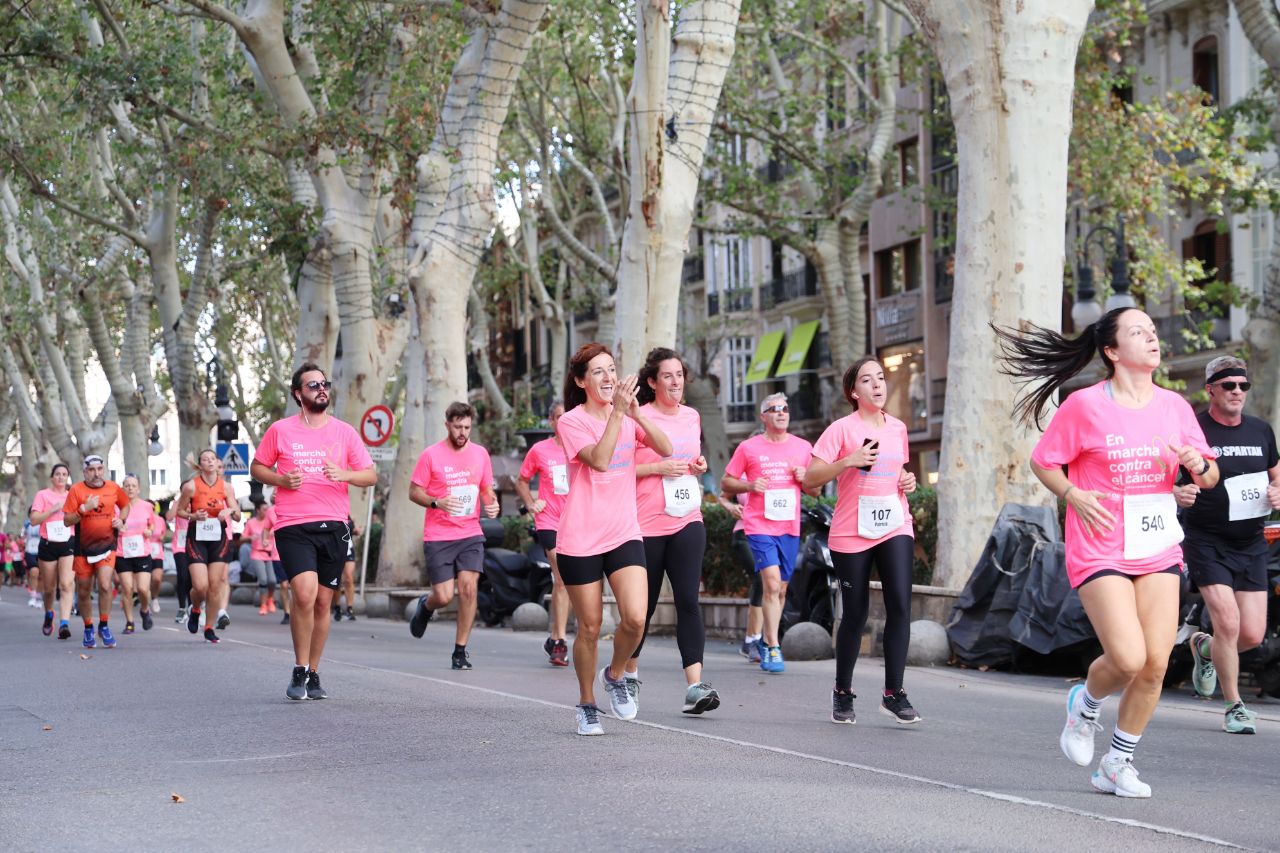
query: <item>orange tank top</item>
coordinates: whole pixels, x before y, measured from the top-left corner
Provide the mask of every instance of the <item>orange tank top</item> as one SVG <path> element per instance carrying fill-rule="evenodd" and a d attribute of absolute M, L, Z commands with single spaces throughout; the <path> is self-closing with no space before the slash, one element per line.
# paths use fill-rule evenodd
<path fill-rule="evenodd" d="M 225 482 L 219 477 L 212 486 L 205 482 L 202 475 L 197 475 L 193 479 L 194 492 L 191 499 L 190 510 L 193 513 L 203 509 L 207 514 L 209 518 L 214 518 L 220 512 L 228 506 L 225 488 Z"/>

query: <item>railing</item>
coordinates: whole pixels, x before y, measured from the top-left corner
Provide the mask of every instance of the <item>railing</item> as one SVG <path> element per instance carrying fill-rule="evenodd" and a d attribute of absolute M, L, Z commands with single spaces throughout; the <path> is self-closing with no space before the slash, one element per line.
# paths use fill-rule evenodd
<path fill-rule="evenodd" d="M 704 274 L 704 261 L 703 257 L 700 253 L 686 256 L 683 260 L 681 279 L 682 284 L 686 284 L 690 282 L 703 280 Z"/>
<path fill-rule="evenodd" d="M 752 422 L 757 419 L 757 414 L 756 405 L 753 401 L 748 403 L 731 403 L 726 406 L 726 420 L 730 423 L 743 423 Z"/>
<path fill-rule="evenodd" d="M 816 277 L 807 266 L 760 285 L 760 308 L 766 310 L 786 302 L 807 297 L 813 297 L 819 295 Z"/>
<path fill-rule="evenodd" d="M 1170 317 L 1161 317 L 1154 320 L 1161 343 L 1174 355 L 1182 355 L 1205 350 L 1212 347 L 1222 347 L 1230 341 L 1230 324 L 1228 318 L 1215 316 L 1202 311 L 1191 311 Z M 1183 331 L 1194 333 L 1199 338 L 1198 326 L 1207 320 L 1212 323 L 1209 333 L 1210 346 L 1197 346 L 1193 340 L 1187 338 Z"/>

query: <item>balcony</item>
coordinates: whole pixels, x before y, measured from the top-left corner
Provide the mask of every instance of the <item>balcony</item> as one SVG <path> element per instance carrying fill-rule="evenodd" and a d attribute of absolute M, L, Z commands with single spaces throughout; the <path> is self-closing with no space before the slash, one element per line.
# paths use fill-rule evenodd
<path fill-rule="evenodd" d="M 803 298 L 819 296 L 819 291 L 815 272 L 809 264 L 803 268 L 793 271 L 760 286 L 760 306 L 762 310 L 767 310 L 787 302 Z"/>
<path fill-rule="evenodd" d="M 704 260 L 701 253 L 687 255 L 683 260 L 682 264 L 681 281 L 682 285 L 697 281 L 702 281 L 704 277 Z"/>
<path fill-rule="evenodd" d="M 754 288 L 734 288 L 721 293 L 714 293 L 708 294 L 708 317 L 715 316 L 720 313 L 749 312 L 753 309 Z"/>
<path fill-rule="evenodd" d="M 1164 346 L 1171 355 L 1183 355 L 1212 348 L 1223 347 L 1230 341 L 1230 324 L 1228 318 L 1214 316 L 1202 311 L 1192 311 L 1169 317 L 1154 318 L 1159 338 Z M 1188 339 L 1184 332 L 1199 336 L 1198 326 L 1205 321 L 1211 322 L 1209 333 L 1210 343 L 1206 346 L 1196 346 L 1194 342 Z"/>

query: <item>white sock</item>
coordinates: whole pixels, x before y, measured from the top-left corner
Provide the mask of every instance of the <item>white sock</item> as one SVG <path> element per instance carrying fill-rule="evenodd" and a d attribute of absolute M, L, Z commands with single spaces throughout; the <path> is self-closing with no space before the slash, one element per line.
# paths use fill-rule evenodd
<path fill-rule="evenodd" d="M 624 678 L 638 679 L 638 668 L 630 671 L 624 671 Z"/>
<path fill-rule="evenodd" d="M 758 641 L 762 639 L 762 635 L 758 633 L 753 635 L 747 635 L 744 640 L 749 643 L 753 643 Z"/>
<path fill-rule="evenodd" d="M 1106 758 L 1112 760 L 1120 760 L 1131 759 L 1141 736 L 1125 732 L 1116 727 L 1113 732 L 1110 748 Z"/>

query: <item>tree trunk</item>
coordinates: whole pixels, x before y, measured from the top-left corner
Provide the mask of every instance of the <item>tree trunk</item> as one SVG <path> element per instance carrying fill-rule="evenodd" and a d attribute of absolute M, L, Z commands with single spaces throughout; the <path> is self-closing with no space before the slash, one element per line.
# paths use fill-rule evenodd
<path fill-rule="evenodd" d="M 854 285 L 846 280 L 842 255 L 840 224 L 830 220 L 817 223 L 815 240 L 811 243 L 809 260 L 815 269 L 827 312 L 830 345 L 834 364 L 843 368 L 852 364 L 861 353 L 861 349 L 855 349 L 849 308 L 850 300 L 848 292 Z M 861 291 L 860 279 L 857 290 Z"/>
<path fill-rule="evenodd" d="M 999 353 L 987 322 L 1014 327 L 1025 322 L 1059 328 L 1065 246 L 1066 171 L 1075 58 L 1093 0 L 906 0 L 939 59 L 948 89 L 956 132 L 959 173 L 956 268 L 938 499 L 939 531 L 935 585 L 956 589 L 964 587 L 1002 504 L 1009 502 L 1043 504 L 1049 499 L 1027 468 L 1036 437 L 1021 427 L 1010 428 L 1009 410 L 1018 388 L 994 369 Z"/>
<path fill-rule="evenodd" d="M 717 383 L 708 375 L 695 375 L 687 378 L 686 385 L 685 403 L 699 412 L 703 437 L 703 453 L 707 460 L 711 475 L 717 480 L 722 475 L 730 457 L 730 449 L 718 393 Z"/>
<path fill-rule="evenodd" d="M 411 478 L 418 456 L 427 443 L 425 417 L 425 362 L 427 358 L 421 337 L 414 330 L 410 335 L 405 355 L 405 403 L 399 427 L 399 444 L 391 478 L 390 490 L 384 513 L 384 531 L 403 531 L 402 535 L 382 536 L 375 582 L 380 586 L 422 586 L 426 584 L 425 567 L 419 533 L 422 529 L 425 510 L 408 500 Z"/>

